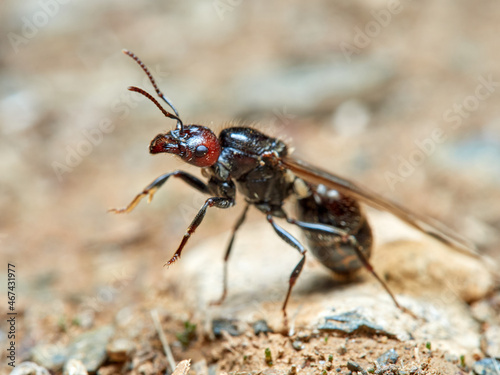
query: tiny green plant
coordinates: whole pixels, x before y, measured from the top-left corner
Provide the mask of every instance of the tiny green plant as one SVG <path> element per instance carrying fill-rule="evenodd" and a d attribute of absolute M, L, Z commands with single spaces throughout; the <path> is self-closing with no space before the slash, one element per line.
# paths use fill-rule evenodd
<path fill-rule="evenodd" d="M 184 325 L 184 331 L 180 333 L 177 333 L 176 336 L 179 341 L 182 345 L 185 350 L 190 344 L 190 343 L 196 339 L 196 324 L 192 324 L 191 322 L 185 320 Z"/>
<path fill-rule="evenodd" d="M 266 348 L 265 351 L 265 360 L 268 366 L 272 366 L 273 365 L 272 356 L 270 348 Z"/>

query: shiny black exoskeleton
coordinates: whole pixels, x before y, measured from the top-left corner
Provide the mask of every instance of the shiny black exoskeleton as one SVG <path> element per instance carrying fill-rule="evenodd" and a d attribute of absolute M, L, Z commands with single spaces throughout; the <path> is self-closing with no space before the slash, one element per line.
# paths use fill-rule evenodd
<path fill-rule="evenodd" d="M 233 127 L 222 130 L 219 137 L 221 148 L 221 153 L 217 161 L 205 174 L 210 176 L 209 186 L 222 184 L 229 180 L 234 181 L 240 193 L 244 195 L 247 202 L 254 205 L 263 212 L 270 213 L 274 216 L 283 217 L 282 207 L 283 201 L 291 194 L 293 182 L 286 178 L 286 170 L 278 168 L 271 157 L 265 157 L 275 155 L 279 157 L 287 156 L 287 149 L 285 144 L 277 139 L 269 137 L 254 129 L 246 127 Z"/>

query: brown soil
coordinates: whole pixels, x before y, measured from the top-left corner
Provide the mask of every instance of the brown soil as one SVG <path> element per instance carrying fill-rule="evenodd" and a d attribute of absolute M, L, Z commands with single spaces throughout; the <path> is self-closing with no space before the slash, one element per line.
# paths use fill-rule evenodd
<path fill-rule="evenodd" d="M 218 371 L 261 373 L 350 373 L 347 363 L 353 360 L 363 368 L 390 374 L 443 374 L 470 373 L 473 361 L 486 355 L 484 349 L 465 354 L 465 370 L 455 358 L 422 342 L 400 342 L 382 337 L 339 337 L 316 332 L 304 323 L 291 338 L 278 334 L 255 336 L 248 326 L 240 337 L 212 338 L 201 316 L 205 311 L 194 302 L 197 288 L 185 284 L 184 274 L 162 268 L 162 263 L 171 256 L 190 221 L 205 198 L 177 181 L 166 184 L 150 205 L 142 203 L 129 215 L 106 214 L 108 208 L 123 205 L 161 173 L 181 168 L 199 176 L 199 171 L 171 157 L 148 155 L 149 141 L 158 133 L 174 127 L 152 104 L 129 95 L 125 87 L 135 84 L 153 92 L 139 67 L 119 51 L 125 47 L 137 53 L 151 68 L 165 93 L 174 101 L 186 123 L 199 122 L 215 128 L 234 120 L 247 124 L 254 123 L 290 142 L 302 159 L 356 181 L 420 213 L 438 219 L 477 244 L 481 252 L 500 262 L 500 160 L 499 91 L 494 85 L 487 99 L 476 98 L 477 86 L 486 79 L 500 80 L 500 49 L 498 45 L 499 2 L 492 0 L 468 2 L 401 1 L 402 10 L 349 60 L 342 52 L 342 42 L 355 43 L 357 30 L 369 26 L 392 1 L 276 1 L 119 2 L 54 0 L 43 2 L 4 1 L 0 17 L 0 119 L 0 252 L 2 261 L 0 307 L 1 373 L 9 373 L 6 357 L 8 344 L 6 277 L 8 263 L 16 265 L 16 363 L 33 359 L 33 349 L 46 345 L 66 348 L 79 335 L 109 324 L 116 327 L 114 338 L 127 338 L 137 347 L 123 365 L 106 361 L 98 374 L 128 373 L 143 374 L 163 373 L 169 366 L 149 313 L 157 309 L 176 361 L 192 359 L 192 373 L 204 373 L 215 364 Z M 233 226 L 236 214 L 213 210 L 192 238 L 186 251 L 219 237 Z M 434 149 L 394 186 L 387 180 L 388 172 L 399 176 L 401 165 L 407 166 L 420 144 L 434 138 L 436 129 L 444 130 L 446 140 L 433 141 Z M 398 292 L 398 277 L 408 277 L 420 249 L 418 244 L 400 258 L 405 267 L 390 259 L 384 271 Z M 408 281 L 415 296 L 442 288 L 433 281 L 443 279 L 434 266 L 434 279 L 423 273 Z M 393 347 L 400 356 L 397 364 L 377 369 L 375 358 Z M 183 332 L 186 320 L 197 325 L 196 338 L 183 349 L 176 335 Z M 301 294 L 299 285 L 291 305 L 302 299 L 321 301 L 321 292 Z M 459 105 L 471 107 L 452 124 L 446 116 Z M 468 289 L 459 297 L 471 304 L 478 294 Z M 221 267 L 225 241 L 211 260 Z M 326 282 L 325 294 L 336 286 L 349 293 L 349 287 Z M 408 240 L 406 233 L 392 233 L 392 241 Z M 301 351 L 292 348 L 298 334 L 303 336 Z M 250 214 L 249 223 L 264 219 L 256 212 Z M 269 348 L 274 364 L 266 364 L 265 349 Z M 491 310 L 499 317 L 498 295 Z M 222 17 L 215 4 L 226 4 Z M 52 374 L 62 374 L 61 366 L 53 367 Z M 374 249 L 374 260 L 381 248 L 380 242 Z"/>

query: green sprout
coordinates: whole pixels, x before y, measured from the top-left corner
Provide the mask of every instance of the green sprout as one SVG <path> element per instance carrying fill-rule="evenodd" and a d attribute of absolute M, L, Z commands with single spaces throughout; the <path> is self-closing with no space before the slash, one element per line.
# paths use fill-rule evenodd
<path fill-rule="evenodd" d="M 184 331 L 180 333 L 177 333 L 176 336 L 179 341 L 182 345 L 185 350 L 190 344 L 190 343 L 196 339 L 196 324 L 193 324 L 188 321 L 184 321 Z"/>
<path fill-rule="evenodd" d="M 272 366 L 273 364 L 271 352 L 270 348 L 266 348 L 265 351 L 265 360 L 268 366 Z"/>

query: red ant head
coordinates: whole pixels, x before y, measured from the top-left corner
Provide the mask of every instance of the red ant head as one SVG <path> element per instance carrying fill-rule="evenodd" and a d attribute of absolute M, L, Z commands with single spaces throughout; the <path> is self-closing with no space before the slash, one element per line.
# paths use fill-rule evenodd
<path fill-rule="evenodd" d="M 165 134 L 159 134 L 151 141 L 150 148 L 150 153 L 155 154 L 164 152 L 174 154 L 179 156 L 187 163 L 200 167 L 209 167 L 216 163 L 221 151 L 221 147 L 218 138 L 209 128 L 198 125 L 184 125 L 182 129 L 178 128 Z"/>
<path fill-rule="evenodd" d="M 174 154 L 179 156 L 187 163 L 200 167 L 209 167 L 216 163 L 221 152 L 221 147 L 218 138 L 209 128 L 198 125 L 184 125 L 177 111 L 171 102 L 159 89 L 153 77 L 145 65 L 141 62 L 139 58 L 129 51 L 123 49 L 123 52 L 135 60 L 141 67 L 147 75 L 156 91 L 159 97 L 163 99 L 175 114 L 170 113 L 163 108 L 157 100 L 144 90 L 134 86 L 129 87 L 128 90 L 140 93 L 146 97 L 154 103 L 166 117 L 177 120 L 177 128 L 165 134 L 159 134 L 151 141 L 150 148 L 150 153 L 155 154 L 164 152 Z"/>

